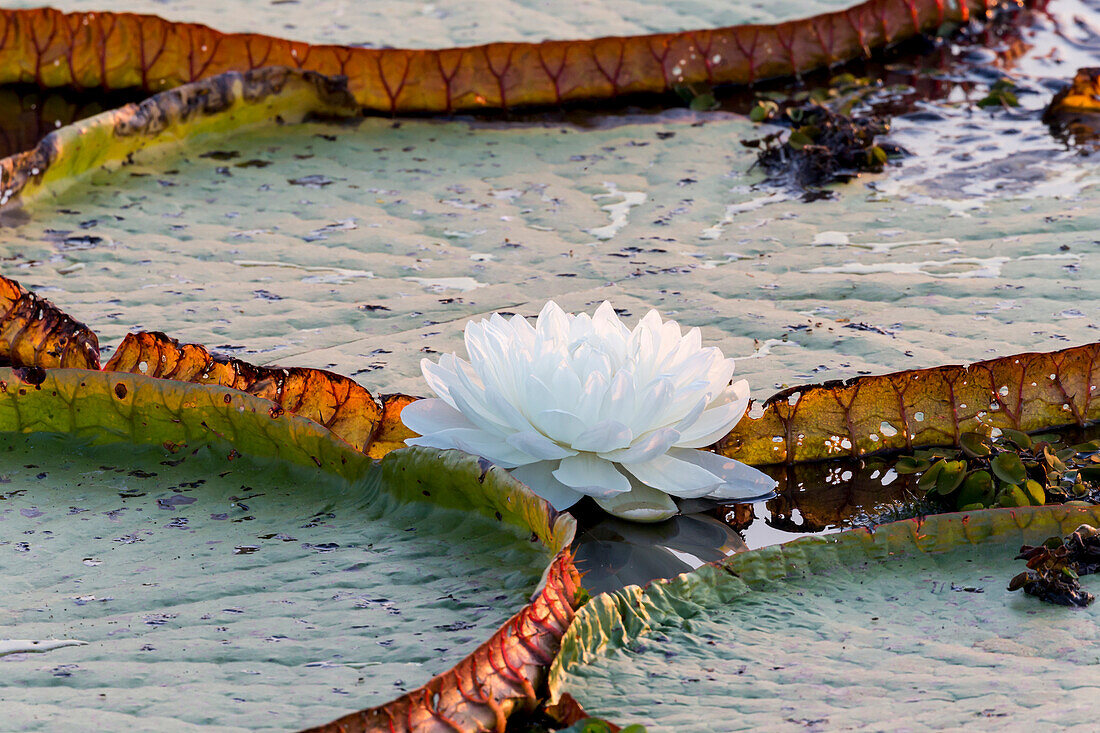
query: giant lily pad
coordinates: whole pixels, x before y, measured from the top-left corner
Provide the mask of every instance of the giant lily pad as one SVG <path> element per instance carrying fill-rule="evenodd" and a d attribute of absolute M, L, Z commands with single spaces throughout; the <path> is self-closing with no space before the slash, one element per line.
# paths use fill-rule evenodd
<path fill-rule="evenodd" d="M 552 694 L 570 693 L 590 713 L 625 723 L 640 722 L 660 730 L 711 730 L 720 719 L 723 729 L 891 728 L 900 720 L 934 728 L 969 725 L 1062 727 L 1093 724 L 1100 679 L 1094 672 L 1100 644 L 1098 609 L 1073 610 L 1041 605 L 1038 600 L 1006 591 L 1007 581 L 1018 571 L 1017 548 L 1100 520 L 1100 508 L 1042 507 L 938 516 L 803 540 L 736 555 L 723 563 L 642 588 L 632 587 L 593 599 L 578 614 L 551 672 Z M 1096 578 L 1085 577 L 1083 587 L 1096 586 Z"/>
<path fill-rule="evenodd" d="M 5 598 L 0 637 L 88 642 L 38 655 L 10 654 L 1 658 L 5 727 L 48 730 L 75 717 L 94 727 L 215 725 L 230 729 L 292 728 L 324 722 L 338 714 L 386 702 L 458 663 L 526 602 L 553 554 L 571 540 L 572 520 L 558 515 L 504 473 L 456 453 L 405 449 L 376 464 L 314 422 L 272 409 L 273 403 L 234 390 L 123 374 L 63 370 L 0 370 L 0 547 L 0 588 Z"/>

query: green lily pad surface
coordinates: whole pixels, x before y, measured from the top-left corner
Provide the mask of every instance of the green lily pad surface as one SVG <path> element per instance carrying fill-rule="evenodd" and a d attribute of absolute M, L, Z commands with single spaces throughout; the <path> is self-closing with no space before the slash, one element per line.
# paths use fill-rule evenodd
<path fill-rule="evenodd" d="M 91 729 L 286 730 L 324 722 L 340 714 L 386 702 L 451 667 L 475 648 L 528 600 L 551 554 L 572 535 L 530 493 L 498 471 L 453 452 L 400 450 L 377 466 L 303 419 L 261 411 L 269 403 L 235 392 L 137 377 L 68 370 L 51 371 L 38 389 L 1 372 L 0 428 L 23 430 L 0 434 L 0 639 L 45 640 L 87 642 L 42 653 L 0 655 L 0 692 L 5 730 L 52 730 L 78 721 Z M 124 434 L 127 423 L 143 434 L 138 445 Z M 106 403 L 101 385 L 109 385 L 116 404 Z M 255 457 L 235 450 L 251 444 Z"/>
<path fill-rule="evenodd" d="M 1094 725 L 1100 684 L 1100 606 L 1072 609 L 1047 605 L 1032 597 L 1006 591 L 1007 581 L 1024 566 L 1013 558 L 1019 548 L 1100 520 L 1098 508 L 1043 507 L 938 516 L 880 526 L 874 534 L 859 530 L 753 551 L 642 590 L 634 587 L 595 598 L 581 610 L 550 676 L 553 694 L 571 693 L 589 713 L 623 723 L 642 723 L 658 731 L 705 731 L 722 721 L 722 730 L 778 730 L 895 729 L 903 721 L 915 730 L 963 727 L 983 729 L 1056 728 Z M 1083 586 L 1097 590 L 1097 578 L 1084 577 Z"/>

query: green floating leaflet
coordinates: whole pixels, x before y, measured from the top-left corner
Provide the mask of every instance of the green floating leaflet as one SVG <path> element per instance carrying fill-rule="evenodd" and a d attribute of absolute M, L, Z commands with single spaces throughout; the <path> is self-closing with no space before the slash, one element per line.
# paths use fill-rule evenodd
<path fill-rule="evenodd" d="M 1014 558 L 1020 546 L 1073 531 L 1079 524 L 1100 522 L 1100 507 L 1034 507 L 942 515 L 808 539 L 732 556 L 723 566 L 710 566 L 645 588 L 631 587 L 595 598 L 579 611 L 550 674 L 551 695 L 571 694 L 589 714 L 624 723 L 640 723 L 655 731 L 704 731 L 721 719 L 724 730 L 802 730 L 812 723 L 826 729 L 891 727 L 899 718 L 933 730 L 959 725 L 1054 728 L 1093 724 L 1100 681 L 1094 670 L 1100 650 L 1100 615 L 1095 608 L 1080 610 L 1049 606 L 1007 590 L 1008 581 L 1020 568 Z M 1081 585 L 1095 587 L 1097 579 L 1089 575 Z"/>

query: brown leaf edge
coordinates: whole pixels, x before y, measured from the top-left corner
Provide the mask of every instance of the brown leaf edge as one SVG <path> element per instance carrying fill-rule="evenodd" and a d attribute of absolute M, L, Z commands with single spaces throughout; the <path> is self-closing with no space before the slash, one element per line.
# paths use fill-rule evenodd
<path fill-rule="evenodd" d="M 25 289 L 15 281 L 0 276 L 0 366 L 26 366 L 80 368 L 98 370 L 100 366 L 98 338 L 85 324 L 68 316 L 49 301 Z"/>
<path fill-rule="evenodd" d="M 1073 425 L 1083 426 L 1100 419 L 1100 400 L 1094 399 L 1100 377 L 1100 341 L 1053 352 L 1027 352 L 964 365 L 950 365 L 788 388 L 767 399 L 762 405 L 752 404 L 745 418 L 713 448 L 722 454 L 753 465 L 791 463 L 852 457 L 931 446 L 957 445 L 961 434 L 986 426 L 1031 432 Z"/>
<path fill-rule="evenodd" d="M 400 422 L 399 415 L 404 406 L 415 399 L 405 395 L 388 395 L 377 398 L 352 379 L 325 370 L 297 367 L 284 368 L 255 366 L 235 358 L 216 355 L 201 346 L 181 343 L 160 332 L 129 333 L 103 370 L 141 374 L 151 377 L 202 384 L 215 384 L 239 390 L 274 402 L 281 409 L 323 425 L 358 450 L 376 459 L 405 444 L 404 440 L 415 435 Z"/>
<path fill-rule="evenodd" d="M 564 726 L 569 726 L 592 717 L 571 694 L 566 692 L 561 694 L 557 702 L 548 704 L 545 709 L 546 714 Z M 602 720 L 607 729 L 608 733 L 619 733 L 621 727 L 607 720 Z"/>
<path fill-rule="evenodd" d="M 750 84 L 763 79 L 798 74 L 870 54 L 871 49 L 937 29 L 948 23 L 968 23 L 972 17 L 987 17 L 994 9 L 1020 4 L 998 0 L 867 0 L 851 7 L 778 24 L 743 25 L 647 35 L 528 43 L 492 43 L 474 47 L 442 49 L 368 48 L 309 44 L 256 34 L 222 33 L 203 25 L 171 22 L 155 16 L 105 12 L 65 13 L 50 8 L 0 9 L 0 83 L 32 83 L 43 87 L 104 88 L 140 88 L 152 93 L 229 71 L 247 71 L 265 66 L 282 66 L 347 78 L 349 89 L 363 108 L 384 113 L 434 113 L 560 104 L 573 101 L 608 99 L 630 94 L 666 92 L 679 85 Z"/>
<path fill-rule="evenodd" d="M 518 708 L 532 709 L 541 700 L 537 690 L 545 681 L 549 666 L 558 653 L 562 637 L 569 626 L 579 605 L 580 578 L 569 550 L 562 550 L 550 565 L 541 588 L 530 603 L 508 621 L 486 642 L 450 670 L 432 679 L 425 685 L 383 705 L 346 715 L 327 724 L 308 729 L 305 733 L 448 733 L 472 731 L 489 731 L 504 733 L 509 715 Z"/>

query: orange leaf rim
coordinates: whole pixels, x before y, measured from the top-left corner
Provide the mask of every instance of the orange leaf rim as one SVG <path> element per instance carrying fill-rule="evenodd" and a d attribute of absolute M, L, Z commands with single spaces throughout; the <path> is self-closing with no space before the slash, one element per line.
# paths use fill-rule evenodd
<path fill-rule="evenodd" d="M 28 291 L 15 281 L 0 277 L 0 365 L 80 368 L 98 370 L 100 366 L 98 337 L 86 325 L 68 316 L 50 302 Z"/>
<path fill-rule="evenodd" d="M 1017 354 L 964 365 L 949 365 L 791 388 L 775 394 L 758 407 L 754 405 L 731 433 L 714 447 L 720 453 L 754 465 L 800 462 L 864 456 L 873 453 L 957 444 L 960 436 L 984 426 L 1015 429 L 1029 432 L 1072 425 L 1083 426 L 1100 419 L 1100 400 L 1094 399 L 1100 380 L 1100 342 L 1050 352 Z"/>
<path fill-rule="evenodd" d="M 359 451 L 377 458 L 404 444 L 404 438 L 415 435 L 403 427 L 399 419 L 400 411 L 412 398 L 400 395 L 378 399 L 351 378 L 323 370 L 298 367 L 285 368 L 256 366 L 234 358 L 211 354 L 205 347 L 189 344 L 184 345 L 160 332 L 129 333 L 104 367 L 105 371 L 125 372 L 178 381 L 224 386 L 270 400 L 281 410 L 309 419 L 325 427 Z"/>
<path fill-rule="evenodd" d="M 492 43 L 479 46 L 433 50 L 375 49 L 303 43 L 256 34 L 222 33 L 203 25 L 171 22 L 155 16 L 124 13 L 65 13 L 49 8 L 0 10 L 0 83 L 33 83 L 46 87 L 163 90 L 230 71 L 247 71 L 266 66 L 281 66 L 347 78 L 349 90 L 363 109 L 386 113 L 433 113 L 553 105 L 642 93 L 661 93 L 683 84 L 748 84 L 768 78 L 798 74 L 869 54 L 872 48 L 894 43 L 952 22 L 965 23 L 974 17 L 986 17 L 997 7 L 1019 5 L 997 0 L 869 0 L 847 9 L 771 25 L 739 25 L 720 28 L 636 36 L 532 43 Z"/>

